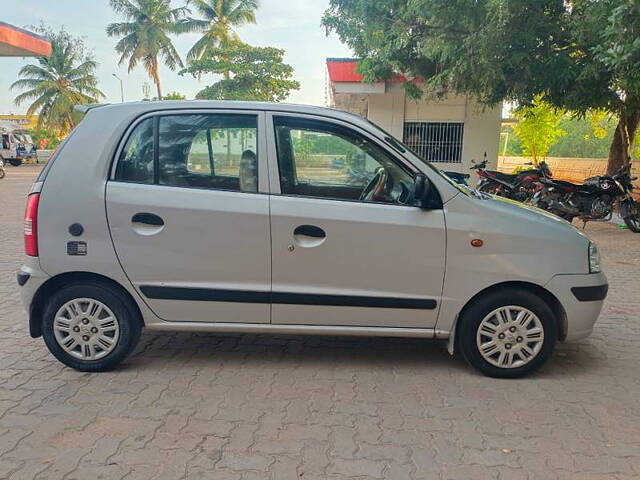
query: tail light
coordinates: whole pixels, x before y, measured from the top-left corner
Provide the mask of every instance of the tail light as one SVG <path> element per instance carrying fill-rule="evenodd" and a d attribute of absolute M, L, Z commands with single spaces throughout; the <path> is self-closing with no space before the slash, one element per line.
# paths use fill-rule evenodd
<path fill-rule="evenodd" d="M 24 235 L 25 253 L 29 256 L 38 256 L 38 226 L 37 224 L 38 208 L 40 193 L 35 193 L 27 196 L 27 201 L 24 219 Z"/>

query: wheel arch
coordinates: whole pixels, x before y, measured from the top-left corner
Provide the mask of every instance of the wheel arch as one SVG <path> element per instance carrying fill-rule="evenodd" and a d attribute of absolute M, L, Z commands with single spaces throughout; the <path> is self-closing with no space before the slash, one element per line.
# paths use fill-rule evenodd
<path fill-rule="evenodd" d="M 469 307 L 475 303 L 480 297 L 505 288 L 520 288 L 528 291 L 538 296 L 547 304 L 554 314 L 557 322 L 558 332 L 558 338 L 561 342 L 566 338 L 567 330 L 567 316 L 563 306 L 560 302 L 553 294 L 543 287 L 534 283 L 519 281 L 508 281 L 492 285 L 480 291 L 467 301 L 456 317 L 455 323 L 452 329 L 452 333 L 449 337 L 449 352 L 453 354 L 456 349 L 455 337 L 457 336 L 459 325 L 458 321 Z"/>
<path fill-rule="evenodd" d="M 29 314 L 29 330 L 31 338 L 36 338 L 42 336 L 42 317 L 47 299 L 56 292 L 63 287 L 73 283 L 92 282 L 110 285 L 120 291 L 130 303 L 130 307 L 135 311 L 142 326 L 144 326 L 144 321 L 141 310 L 130 292 L 125 289 L 120 283 L 106 276 L 90 272 L 76 271 L 59 274 L 50 278 L 38 288 L 31 303 Z"/>

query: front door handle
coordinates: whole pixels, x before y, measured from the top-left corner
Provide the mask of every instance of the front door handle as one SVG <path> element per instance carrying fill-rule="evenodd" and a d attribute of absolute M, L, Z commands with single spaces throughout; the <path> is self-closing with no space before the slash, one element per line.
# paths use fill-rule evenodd
<path fill-rule="evenodd" d="M 294 231 L 294 236 L 303 236 L 310 237 L 318 239 L 325 238 L 326 234 L 324 230 L 319 227 L 311 225 L 301 225 L 296 227 Z"/>
<path fill-rule="evenodd" d="M 164 220 L 159 216 L 155 214 L 146 212 L 135 213 L 131 219 L 132 223 L 138 223 L 147 225 L 152 226 L 159 227 L 164 225 Z"/>
<path fill-rule="evenodd" d="M 311 225 L 300 225 L 293 230 L 294 243 L 289 246 L 289 251 L 293 251 L 294 245 L 305 248 L 317 247 L 321 245 L 325 242 L 327 236 L 325 231 L 319 227 Z"/>

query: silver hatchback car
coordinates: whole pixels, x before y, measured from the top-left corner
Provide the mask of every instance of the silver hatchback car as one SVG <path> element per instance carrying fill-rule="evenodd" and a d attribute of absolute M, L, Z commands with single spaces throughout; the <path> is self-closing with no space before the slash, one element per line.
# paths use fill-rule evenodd
<path fill-rule="evenodd" d="M 482 195 L 453 183 L 387 133 L 358 116 L 323 108 L 265 103 L 195 102 L 151 102 L 85 107 L 86 117 L 57 151 L 31 189 L 27 202 L 24 231 L 27 259 L 18 276 L 32 337 L 42 336 L 51 353 L 64 364 L 82 371 L 105 371 L 118 365 L 134 348 L 142 330 L 397 336 L 448 339 L 450 353 L 460 352 L 473 367 L 492 377 L 518 377 L 533 371 L 548 359 L 557 341 L 578 340 L 590 335 L 608 289 L 595 245 L 569 223 L 522 205 Z"/>

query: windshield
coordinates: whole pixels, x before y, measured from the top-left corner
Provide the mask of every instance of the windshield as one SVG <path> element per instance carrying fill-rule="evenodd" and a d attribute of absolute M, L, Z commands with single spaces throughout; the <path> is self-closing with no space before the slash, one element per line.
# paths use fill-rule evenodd
<path fill-rule="evenodd" d="M 377 130 L 382 133 L 386 142 L 396 150 L 397 150 L 401 153 L 409 152 L 418 160 L 429 168 L 435 173 L 445 180 L 459 191 L 468 196 L 474 196 L 478 197 L 479 193 L 474 189 L 468 186 L 459 184 L 447 176 L 439 169 L 416 152 L 410 147 L 398 140 L 382 128 L 366 118 L 367 122 Z"/>

